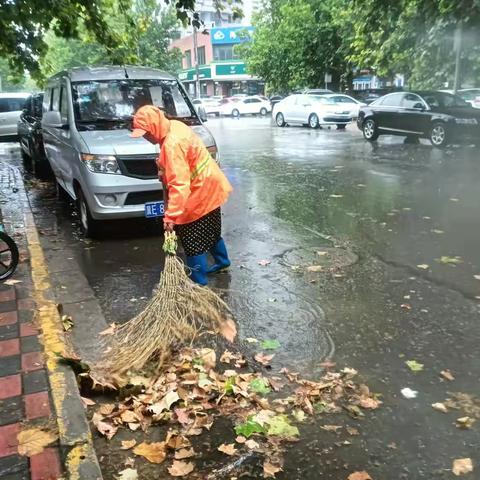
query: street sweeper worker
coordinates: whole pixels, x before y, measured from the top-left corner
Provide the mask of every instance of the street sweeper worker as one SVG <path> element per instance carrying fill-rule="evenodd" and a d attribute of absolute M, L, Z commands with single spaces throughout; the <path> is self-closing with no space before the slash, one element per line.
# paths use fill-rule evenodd
<path fill-rule="evenodd" d="M 161 150 L 157 162 L 160 179 L 166 188 L 167 207 L 164 217 L 164 229 L 168 232 L 175 231 L 179 237 L 184 249 L 191 279 L 201 285 L 207 285 L 207 273 L 214 273 L 229 267 L 230 263 L 225 243 L 221 236 L 221 205 L 225 203 L 232 189 L 231 185 L 201 140 L 190 127 L 179 121 L 167 119 L 164 113 L 160 108 L 150 105 L 144 105 L 134 114 L 132 137 L 142 137 L 154 144 L 160 144 Z M 207 255 L 208 251 L 213 257 L 214 263 L 209 269 Z"/>

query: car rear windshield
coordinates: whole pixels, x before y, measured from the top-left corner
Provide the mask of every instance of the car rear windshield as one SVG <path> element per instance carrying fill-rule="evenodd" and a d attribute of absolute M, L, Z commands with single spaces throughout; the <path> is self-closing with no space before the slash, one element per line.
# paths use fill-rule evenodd
<path fill-rule="evenodd" d="M 329 104 L 333 104 L 335 103 L 334 100 L 328 97 L 311 95 L 311 98 L 314 102 L 318 103 Z"/>
<path fill-rule="evenodd" d="M 0 113 L 12 112 L 17 111 L 21 111 L 24 107 L 26 99 L 24 98 L 10 98 L 6 97 L 8 98 L 0 98 Z"/>
<path fill-rule="evenodd" d="M 421 95 L 430 107 L 447 107 L 445 108 L 454 107 L 463 107 L 470 105 L 460 97 L 456 95 L 451 94 L 444 92 L 430 92 L 421 94 Z"/>
<path fill-rule="evenodd" d="M 89 81 L 72 83 L 72 89 L 75 117 L 78 125 L 96 129 L 125 128 L 127 122 L 130 122 L 133 115 L 138 108 L 145 105 L 153 105 L 164 108 L 167 118 L 180 119 L 191 125 L 200 123 L 188 98 L 175 80 L 163 80 L 149 79 L 143 80 L 123 79 L 121 80 Z"/>

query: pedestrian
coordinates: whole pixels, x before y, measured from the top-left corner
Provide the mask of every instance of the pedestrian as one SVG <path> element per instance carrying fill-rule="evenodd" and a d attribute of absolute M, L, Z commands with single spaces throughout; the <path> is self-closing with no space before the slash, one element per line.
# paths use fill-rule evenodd
<path fill-rule="evenodd" d="M 179 121 L 167 119 L 160 108 L 151 105 L 147 105 L 140 108 L 134 116 L 132 137 L 142 137 L 154 144 L 160 144 L 161 150 L 157 162 L 159 177 L 165 188 L 166 209 L 164 217 L 164 229 L 168 232 L 176 232 L 182 244 L 186 257 L 186 263 L 190 270 L 190 279 L 201 285 L 208 285 L 207 274 L 214 273 L 229 267 L 230 263 L 225 243 L 221 235 L 221 207 L 226 201 L 233 188 L 201 140 L 190 127 Z M 214 257 L 214 264 L 208 269 L 208 251 Z"/>

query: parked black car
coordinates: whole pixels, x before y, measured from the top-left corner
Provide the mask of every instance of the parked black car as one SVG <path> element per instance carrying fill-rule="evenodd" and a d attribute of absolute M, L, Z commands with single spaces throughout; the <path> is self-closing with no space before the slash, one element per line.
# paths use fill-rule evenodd
<path fill-rule="evenodd" d="M 25 162 L 35 171 L 47 164 L 47 161 L 44 149 L 41 127 L 42 111 L 43 93 L 37 93 L 28 97 L 26 101 L 19 121 L 17 125 L 18 133 L 22 156 Z"/>
<path fill-rule="evenodd" d="M 435 91 L 420 91 L 416 92 L 401 92 L 389 94 L 360 109 L 357 125 L 367 140 L 374 141 L 382 134 L 406 136 L 413 139 L 428 138 L 435 147 L 443 147 L 451 143 L 467 141 L 480 145 L 480 110 L 476 109 L 456 95 Z"/>

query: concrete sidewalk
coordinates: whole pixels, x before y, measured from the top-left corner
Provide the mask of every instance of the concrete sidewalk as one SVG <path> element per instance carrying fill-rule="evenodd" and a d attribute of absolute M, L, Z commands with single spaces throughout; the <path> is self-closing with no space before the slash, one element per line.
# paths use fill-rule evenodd
<path fill-rule="evenodd" d="M 19 267 L 10 282 L 0 284 L 0 478 L 7 480 L 19 479 L 50 480 L 62 478 L 75 479 L 101 479 L 101 474 L 92 445 L 91 435 L 73 370 L 58 361 L 58 355 L 64 351 L 65 341 L 61 320 L 55 304 L 49 275 L 19 168 L 2 160 L 0 154 L 0 214 L 6 231 L 17 243 L 20 254 Z M 30 428 L 43 428 L 58 433 L 58 441 L 45 447 L 42 452 L 29 456 L 20 454 L 18 433 Z"/>

